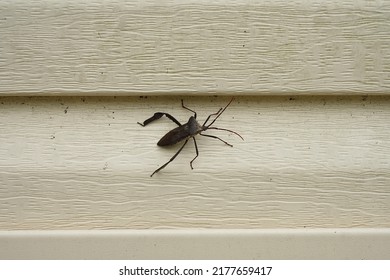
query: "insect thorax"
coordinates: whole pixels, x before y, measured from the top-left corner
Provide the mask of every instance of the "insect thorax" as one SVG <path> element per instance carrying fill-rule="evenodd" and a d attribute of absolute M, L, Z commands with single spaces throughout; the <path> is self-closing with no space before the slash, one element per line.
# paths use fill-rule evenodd
<path fill-rule="evenodd" d="M 190 135 L 194 135 L 199 133 L 199 132 L 203 131 L 203 129 L 201 125 L 199 124 L 195 118 L 196 117 L 191 116 L 188 121 L 188 127 Z"/>

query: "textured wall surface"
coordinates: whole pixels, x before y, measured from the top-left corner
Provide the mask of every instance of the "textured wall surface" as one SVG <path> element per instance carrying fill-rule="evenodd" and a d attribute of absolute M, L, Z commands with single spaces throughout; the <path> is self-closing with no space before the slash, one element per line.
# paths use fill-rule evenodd
<path fill-rule="evenodd" d="M 0 258 L 92 258 L 85 252 L 96 252 L 95 258 L 200 258 L 212 247 L 215 258 L 389 258 L 390 200 L 390 1 L 340 0 L 323 1 L 179 0 L 156 1 L 92 0 L 1 0 L 0 5 L 0 249 Z M 148 176 L 173 155 L 180 146 L 164 149 L 156 146 L 157 140 L 176 125 L 164 118 L 146 127 L 137 125 L 157 111 L 169 112 L 182 122 L 186 122 L 190 114 L 180 106 L 180 99 L 197 112 L 200 121 L 229 102 L 231 96 L 236 96 L 235 100 L 214 125 L 239 132 L 245 140 L 225 131 L 209 131 L 232 144 L 233 149 L 214 139 L 198 136 L 199 155 L 191 171 L 189 163 L 196 154 L 191 141 L 177 159 L 152 178 Z"/>
<path fill-rule="evenodd" d="M 232 134 L 220 131 L 209 131 L 233 144 L 233 149 L 214 139 L 198 136 L 199 156 L 194 163 L 194 170 L 190 170 L 189 161 L 196 155 L 193 143 L 189 142 L 178 158 L 159 173 L 150 178 L 150 174 L 170 158 L 180 146 L 167 149 L 156 147 L 156 142 L 169 130 L 175 127 L 174 122 L 164 119 L 145 127 L 137 126 L 136 121 L 143 121 L 157 111 L 169 112 L 184 123 L 191 114 L 180 107 L 180 97 L 156 97 L 142 98 L 134 97 L 78 98 L 26 98 L 4 97 L 0 99 L 0 174 L 2 186 L 0 190 L 0 229 L 55 229 L 172 228 L 290 228 L 317 227 L 385 227 L 390 225 L 390 97 L 308 97 L 239 97 L 214 125 L 238 131 L 244 137 L 245 142 Z M 200 121 L 230 100 L 225 97 L 187 98 L 186 105 L 198 111 Z"/>
<path fill-rule="evenodd" d="M 156 0 L 136 1 L 113 0 L 109 1 L 78 0 L 66 1 L 0 1 L 0 95 L 85 94 L 91 95 L 122 94 L 224 94 L 229 93 L 238 94 L 289 94 L 293 93 L 320 94 L 388 93 L 390 89 L 390 3 L 386 1 L 357 1 L 353 0 L 313 1 L 287 1 L 283 0 L 267 1 L 232 0 L 216 1 L 160 1 Z"/>

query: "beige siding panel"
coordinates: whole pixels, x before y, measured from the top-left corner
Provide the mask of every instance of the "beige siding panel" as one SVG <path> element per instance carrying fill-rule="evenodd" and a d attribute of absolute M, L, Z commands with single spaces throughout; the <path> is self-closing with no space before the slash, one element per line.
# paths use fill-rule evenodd
<path fill-rule="evenodd" d="M 352 259 L 390 259 L 390 229 L 334 229 L 294 230 L 284 229 L 282 230 L 144 230 L 74 231 L 18 231 L 10 232 L 0 231 L 0 259 L 134 259 L 246 259 Z"/>
<path fill-rule="evenodd" d="M 390 222 L 390 1 L 305 1 L 193 0 L 161 1 L 88 0 L 0 1 L 0 158 L 0 258 L 234 258 L 357 258 L 362 259 L 389 258 Z M 188 107 L 197 110 L 200 122 L 226 104 L 231 98 L 223 95 L 237 96 L 235 101 L 214 125 L 239 132 L 245 140 L 223 131 L 209 131 L 232 144 L 232 148 L 213 138 L 197 137 L 200 154 L 191 171 L 189 163 L 196 155 L 192 140 L 173 163 L 150 179 L 150 174 L 169 159 L 180 147 L 158 148 L 155 142 L 176 125 L 165 118 L 144 128 L 136 124 L 158 111 L 170 113 L 183 123 L 191 115 L 179 105 L 182 97 Z"/>
<path fill-rule="evenodd" d="M 16 1 L 0 1 L 0 95 L 80 95 L 215 94 L 221 95 L 228 94 L 252 95 L 263 94 L 388 94 L 390 90 L 390 1 L 337 0 L 327 1 L 244 0 L 204 1 L 166 1 L 154 0 L 136 1 L 114 0 L 106 1 L 88 0 Z"/>
<path fill-rule="evenodd" d="M 223 131 L 209 131 L 234 145 L 230 147 L 217 140 L 205 137 L 197 137 L 200 155 L 194 163 L 194 170 L 190 169 L 189 162 L 196 155 L 192 140 L 172 164 L 151 178 L 150 174 L 169 159 L 180 146 L 166 149 L 156 146 L 157 141 L 169 130 L 175 127 L 174 123 L 164 118 L 144 128 L 135 123 L 144 120 L 157 111 L 169 112 L 184 123 L 191 114 L 180 106 L 180 97 L 148 97 L 63 98 L 53 97 L 28 98 L 0 97 L 0 202 L 0 230 L 91 229 L 215 229 L 318 228 L 381 228 L 390 226 L 390 96 L 351 97 L 238 97 L 214 125 L 238 131 L 245 140 Z M 198 111 L 198 119 L 202 121 L 229 101 L 227 97 L 186 98 L 185 105 Z"/>

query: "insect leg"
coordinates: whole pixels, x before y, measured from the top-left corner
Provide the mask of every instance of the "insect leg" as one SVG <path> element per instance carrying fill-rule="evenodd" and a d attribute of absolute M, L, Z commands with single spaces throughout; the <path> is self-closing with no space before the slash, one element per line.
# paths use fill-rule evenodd
<path fill-rule="evenodd" d="M 151 177 L 156 173 L 163 169 L 164 168 L 177 157 L 177 156 L 182 150 L 187 143 L 188 141 L 188 140 L 187 138 L 182 146 L 175 154 L 171 159 L 159 168 L 153 172 L 150 176 Z"/>
<path fill-rule="evenodd" d="M 167 113 L 159 112 L 157 112 L 151 117 L 146 120 L 142 123 L 138 122 L 137 123 L 142 126 L 145 126 L 154 121 L 159 119 L 164 115 L 174 122 L 179 126 L 181 126 L 180 122 L 175 119 L 174 117 Z"/>
<path fill-rule="evenodd" d="M 221 108 L 217 111 L 219 112 L 214 113 L 209 115 L 206 120 L 203 124 L 204 127 L 209 120 L 211 116 L 213 116 L 217 115 L 221 112 L 222 108 Z"/>
<path fill-rule="evenodd" d="M 190 165 L 191 169 L 193 169 L 193 168 L 192 164 L 194 160 L 198 157 L 199 153 L 195 137 L 192 137 L 192 138 L 194 141 L 195 148 L 196 152 L 196 156 L 191 160 Z"/>
<path fill-rule="evenodd" d="M 182 106 L 182 107 L 194 113 L 194 117 L 196 120 L 197 116 L 197 114 L 194 110 L 187 108 L 189 107 L 184 106 L 183 99 L 181 100 Z"/>
<path fill-rule="evenodd" d="M 222 109 L 222 108 L 216 113 L 209 116 L 209 117 L 213 115 L 217 115 L 216 116 L 207 127 L 208 128 L 218 119 L 231 103 L 234 99 L 234 96 L 227 105 Z M 210 118 L 207 118 L 206 122 L 202 125 L 205 126 L 205 124 L 208 120 Z"/>
<path fill-rule="evenodd" d="M 233 147 L 233 145 L 232 145 L 218 137 L 213 135 L 209 135 L 200 133 L 199 135 L 208 137 L 220 140 L 221 141 L 227 145 L 231 147 Z"/>

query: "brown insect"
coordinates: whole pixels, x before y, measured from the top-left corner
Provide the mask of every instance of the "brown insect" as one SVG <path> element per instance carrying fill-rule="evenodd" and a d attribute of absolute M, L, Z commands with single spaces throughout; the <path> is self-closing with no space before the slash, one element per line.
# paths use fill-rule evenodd
<path fill-rule="evenodd" d="M 211 126 L 221 115 L 231 103 L 234 99 L 233 97 L 228 104 L 224 108 L 220 108 L 217 112 L 209 115 L 203 125 L 200 125 L 196 119 L 198 114 L 184 105 L 183 100 L 181 100 L 182 107 L 195 114 L 189 118 L 188 122 L 183 125 L 178 121 L 171 115 L 167 113 L 161 112 L 157 112 L 151 117 L 146 120 L 142 123 L 137 123 L 142 126 L 145 126 L 156 120 L 160 119 L 164 115 L 178 125 L 178 127 L 173 129 L 166 134 L 161 138 L 157 144 L 159 146 L 170 146 L 182 141 L 184 141 L 184 143 L 178 151 L 174 154 L 170 160 L 156 170 L 150 175 L 151 177 L 156 173 L 166 167 L 169 163 L 173 161 L 182 150 L 187 143 L 190 138 L 192 138 L 194 142 L 196 152 L 196 156 L 190 161 L 190 166 L 192 170 L 193 168 L 192 164 L 197 157 L 198 157 L 199 153 L 195 137 L 197 135 L 208 137 L 220 140 L 227 145 L 232 147 L 234 146 L 218 137 L 213 135 L 204 134 L 203 132 L 210 129 L 221 130 L 227 131 L 232 133 L 238 136 L 243 140 L 244 140 L 240 134 L 231 130 L 222 128 L 214 127 Z M 208 125 L 207 123 L 213 115 L 215 117 Z"/>

